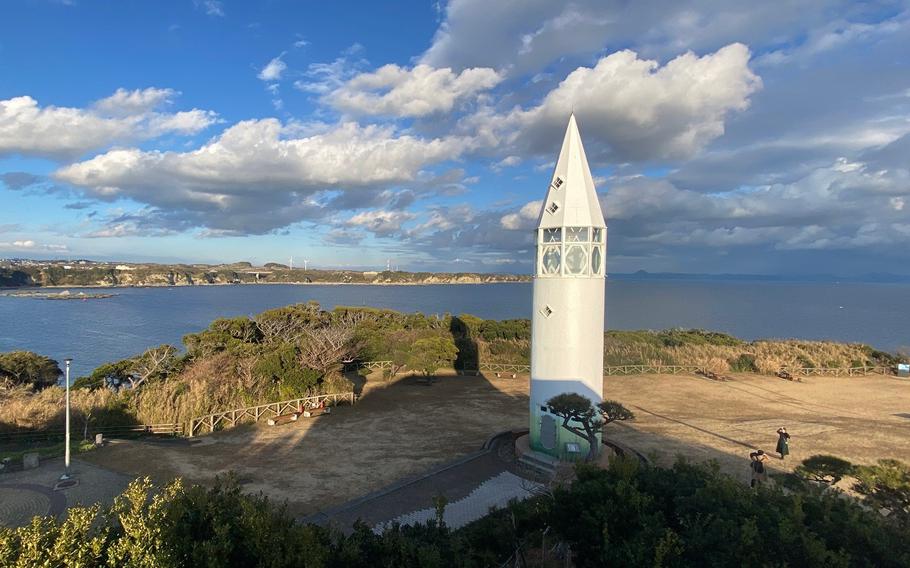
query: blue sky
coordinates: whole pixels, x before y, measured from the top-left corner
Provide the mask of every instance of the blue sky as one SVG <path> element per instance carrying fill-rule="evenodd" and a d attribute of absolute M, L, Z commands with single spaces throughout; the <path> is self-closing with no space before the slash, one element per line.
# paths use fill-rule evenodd
<path fill-rule="evenodd" d="M 608 268 L 614 272 L 823 273 L 910 272 L 910 3 L 815 1 L 769 3 L 527 0 L 424 2 L 301 2 L 10 0 L 0 19 L 0 256 L 64 257 L 173 262 L 286 261 L 290 256 L 323 267 L 384 267 L 387 258 L 404 269 L 526 272 L 530 267 L 530 233 L 570 111 L 576 111 L 609 228 Z"/>

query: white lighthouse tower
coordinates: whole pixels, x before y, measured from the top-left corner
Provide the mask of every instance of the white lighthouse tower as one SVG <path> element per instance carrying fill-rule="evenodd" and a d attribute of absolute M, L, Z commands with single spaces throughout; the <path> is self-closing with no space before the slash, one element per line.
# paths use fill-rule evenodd
<path fill-rule="evenodd" d="M 570 118 L 556 167 L 538 218 L 533 293 L 530 405 L 530 449 L 562 459 L 571 459 L 587 455 L 588 445 L 586 441 L 561 427 L 561 419 L 548 412 L 546 400 L 563 393 L 577 393 L 590 398 L 595 405 L 602 401 L 605 281 L 606 227 L 574 115 Z"/>

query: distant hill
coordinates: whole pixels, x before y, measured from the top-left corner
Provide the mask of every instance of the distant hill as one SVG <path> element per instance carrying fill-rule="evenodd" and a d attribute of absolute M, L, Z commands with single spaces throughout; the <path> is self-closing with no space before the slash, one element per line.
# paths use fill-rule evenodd
<path fill-rule="evenodd" d="M 795 274 L 779 275 L 757 274 L 723 274 L 689 273 L 651 272 L 640 270 L 633 273 L 610 273 L 609 278 L 619 280 L 702 280 L 725 281 L 756 281 L 779 282 L 857 282 L 880 283 L 910 283 L 910 275 L 903 275 L 888 273 L 870 273 L 852 276 L 842 276 L 827 274 Z"/>

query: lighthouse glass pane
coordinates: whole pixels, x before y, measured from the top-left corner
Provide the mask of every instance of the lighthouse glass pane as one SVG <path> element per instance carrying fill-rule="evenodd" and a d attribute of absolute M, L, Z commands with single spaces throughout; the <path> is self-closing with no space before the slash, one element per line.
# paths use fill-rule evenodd
<path fill-rule="evenodd" d="M 548 243 L 551 242 L 561 242 L 561 228 L 543 228 L 543 234 L 544 242 Z"/>
<path fill-rule="evenodd" d="M 593 231 L 593 242 L 599 243 L 602 242 L 602 236 L 603 230 L 600 228 L 594 228 Z"/>
<path fill-rule="evenodd" d="M 542 274 L 552 275 L 554 274 L 558 274 L 560 270 L 560 263 L 561 259 L 560 248 L 557 246 L 549 246 L 544 249 L 542 257 Z"/>
<path fill-rule="evenodd" d="M 569 274 L 583 274 L 587 266 L 587 255 L 584 247 L 577 245 L 575 245 L 570 247 L 566 254 L 566 267 Z"/>
<path fill-rule="evenodd" d="M 588 227 L 566 227 L 566 242 L 588 242 Z"/>
<path fill-rule="evenodd" d="M 601 247 L 597 246 L 593 246 L 591 261 L 592 265 L 592 273 L 598 276 L 601 272 L 602 256 Z"/>

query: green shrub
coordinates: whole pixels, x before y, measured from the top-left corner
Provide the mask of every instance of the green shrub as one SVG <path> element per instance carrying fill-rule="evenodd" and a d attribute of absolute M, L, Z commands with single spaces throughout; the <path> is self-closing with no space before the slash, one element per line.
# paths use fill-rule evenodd
<path fill-rule="evenodd" d="M 850 462 L 834 456 L 826 455 L 815 455 L 803 461 L 801 465 L 795 468 L 794 473 L 802 479 L 831 485 L 835 484 L 844 477 L 854 473 L 855 468 Z"/>
<path fill-rule="evenodd" d="M 731 371 L 738 372 L 758 372 L 759 370 L 756 364 L 755 355 L 745 354 L 740 354 L 737 358 L 728 360 Z"/>
<path fill-rule="evenodd" d="M 55 385 L 63 374 L 57 362 L 48 357 L 27 351 L 14 351 L 0 354 L 0 388 L 8 388 L 20 385 L 28 385 L 36 390 Z"/>
<path fill-rule="evenodd" d="M 278 384 L 279 395 L 283 400 L 305 396 L 316 387 L 321 377 L 318 371 L 305 368 L 299 363 L 299 353 L 295 344 L 285 343 L 261 356 L 256 363 L 253 370 L 259 380 Z"/>

